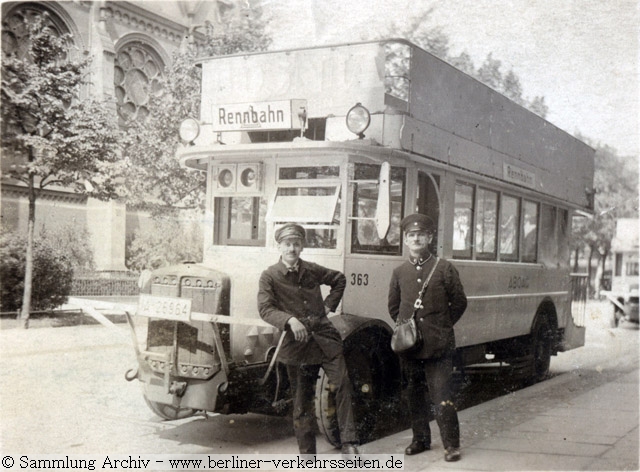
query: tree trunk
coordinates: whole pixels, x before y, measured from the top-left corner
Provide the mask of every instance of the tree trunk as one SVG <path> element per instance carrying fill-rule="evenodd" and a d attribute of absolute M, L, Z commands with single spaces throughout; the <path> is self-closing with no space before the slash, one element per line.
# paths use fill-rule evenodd
<path fill-rule="evenodd" d="M 28 191 L 29 197 L 28 226 L 27 237 L 27 245 L 25 261 L 25 273 L 23 299 L 22 307 L 18 325 L 26 330 L 29 326 L 29 319 L 31 308 L 32 287 L 33 279 L 34 237 L 35 219 L 36 196 L 34 180 L 34 176 L 30 174 Z"/>
<path fill-rule="evenodd" d="M 593 254 L 594 250 L 592 246 L 589 246 L 589 251 L 587 263 L 588 282 L 589 288 L 589 294 L 593 293 L 592 288 L 593 279 L 592 276 L 593 271 L 592 268 L 592 264 Z"/>

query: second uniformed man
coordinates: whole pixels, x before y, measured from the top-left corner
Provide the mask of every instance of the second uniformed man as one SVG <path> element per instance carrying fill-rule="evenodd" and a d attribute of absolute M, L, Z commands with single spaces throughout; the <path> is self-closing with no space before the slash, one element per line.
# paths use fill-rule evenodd
<path fill-rule="evenodd" d="M 452 397 L 451 382 L 455 342 L 453 326 L 461 317 L 467 307 L 467 299 L 457 271 L 451 263 L 443 259 L 439 260 L 429 249 L 435 229 L 432 219 L 423 214 L 412 214 L 402 220 L 401 225 L 404 235 L 404 243 L 409 249 L 410 259 L 394 269 L 390 283 L 388 303 L 390 315 L 394 321 L 407 319 L 414 313 L 414 306 L 419 305 L 415 319 L 424 339 L 423 347 L 417 352 L 401 357 L 404 372 L 408 380 L 408 394 L 413 440 L 404 453 L 411 456 L 431 448 L 431 434 L 429 424 L 430 399 L 435 407 L 435 417 L 439 427 L 445 452 L 445 461 L 456 461 L 460 459 L 460 444 L 459 421 Z M 420 291 L 435 265 L 433 273 L 419 304 L 418 299 Z"/>

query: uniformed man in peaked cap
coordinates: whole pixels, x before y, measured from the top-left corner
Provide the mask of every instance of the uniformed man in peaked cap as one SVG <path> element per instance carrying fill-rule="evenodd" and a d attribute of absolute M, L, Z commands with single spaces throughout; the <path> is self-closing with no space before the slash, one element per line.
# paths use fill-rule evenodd
<path fill-rule="evenodd" d="M 293 412 L 294 426 L 300 454 L 316 454 L 314 394 L 319 371 L 321 366 L 336 389 L 337 415 L 343 454 L 358 454 L 357 439 L 352 410 L 352 388 L 343 354 L 343 348 L 340 334 L 327 317 L 327 313 L 335 311 L 341 300 L 346 284 L 346 277 L 340 272 L 300 259 L 300 254 L 304 248 L 305 230 L 299 224 L 289 223 L 277 229 L 275 236 L 281 256 L 279 261 L 265 270 L 259 280 L 258 305 L 260 317 L 286 334 L 277 360 L 286 364 L 294 398 Z M 327 285 L 332 288 L 326 298 L 322 298 L 320 285 Z"/>
<path fill-rule="evenodd" d="M 447 461 L 455 461 L 460 459 L 459 421 L 452 397 L 451 383 L 455 342 L 453 326 L 461 317 L 467 307 L 467 299 L 457 271 L 451 263 L 432 254 L 429 249 L 435 229 L 433 222 L 428 216 L 416 213 L 405 217 L 401 222 L 405 244 L 409 250 L 409 260 L 394 269 L 390 283 L 388 302 L 390 316 L 395 322 L 410 319 L 416 309 L 416 320 L 424 340 L 421 350 L 401 356 L 401 363 L 408 382 L 407 393 L 413 436 L 412 442 L 405 450 L 405 454 L 412 455 L 431 449 L 431 434 L 429 424 L 430 400 L 435 407 L 435 415 L 440 431 Z M 422 297 L 418 296 L 425 285 Z"/>

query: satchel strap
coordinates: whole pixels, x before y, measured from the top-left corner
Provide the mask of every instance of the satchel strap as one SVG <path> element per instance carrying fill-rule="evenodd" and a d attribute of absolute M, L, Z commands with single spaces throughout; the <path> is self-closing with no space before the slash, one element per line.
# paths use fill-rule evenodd
<path fill-rule="evenodd" d="M 422 302 L 426 289 L 431 278 L 435 271 L 440 259 L 436 255 L 435 263 L 427 277 L 419 292 L 418 296 L 414 304 L 414 310 L 413 317 L 416 313 L 420 308 L 423 308 Z"/>

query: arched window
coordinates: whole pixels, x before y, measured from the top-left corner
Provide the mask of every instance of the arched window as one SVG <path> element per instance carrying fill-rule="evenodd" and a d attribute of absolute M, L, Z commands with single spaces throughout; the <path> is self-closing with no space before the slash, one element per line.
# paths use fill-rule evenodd
<path fill-rule="evenodd" d="M 58 15 L 40 5 L 27 3 L 19 5 L 8 11 L 3 11 L 2 26 L 2 53 L 4 57 L 16 56 L 20 58 L 25 58 L 29 44 L 27 40 L 28 34 L 26 25 L 32 22 L 38 17 L 46 15 L 46 21 L 47 27 L 58 37 L 70 32 Z"/>
<path fill-rule="evenodd" d="M 149 46 L 139 41 L 127 43 L 119 49 L 115 61 L 114 82 L 118 113 L 121 124 L 131 119 L 142 120 L 148 115 L 147 106 L 150 94 L 160 90 L 160 79 L 164 65 L 159 55 Z"/>

